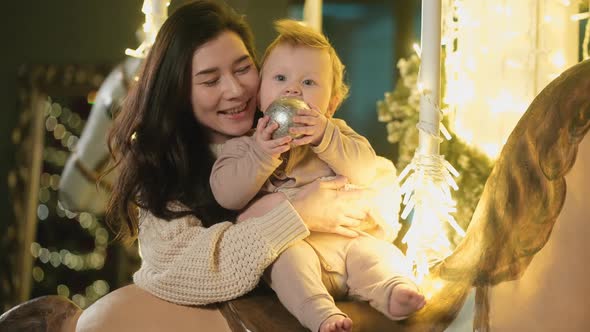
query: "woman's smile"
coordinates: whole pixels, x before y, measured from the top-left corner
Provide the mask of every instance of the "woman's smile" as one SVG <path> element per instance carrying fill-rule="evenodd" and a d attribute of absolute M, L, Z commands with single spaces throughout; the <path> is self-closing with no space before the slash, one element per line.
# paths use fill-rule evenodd
<path fill-rule="evenodd" d="M 219 113 L 226 115 L 236 115 L 244 113 L 246 110 L 246 106 L 248 105 L 249 101 L 238 105 L 238 106 L 223 110 L 219 111 Z"/>

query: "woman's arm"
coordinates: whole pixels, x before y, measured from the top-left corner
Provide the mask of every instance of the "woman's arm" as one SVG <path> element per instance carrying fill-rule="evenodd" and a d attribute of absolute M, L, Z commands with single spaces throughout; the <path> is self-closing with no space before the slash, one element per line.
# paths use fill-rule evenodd
<path fill-rule="evenodd" d="M 200 221 L 193 216 L 170 221 L 158 219 L 149 214 L 142 216 L 139 238 L 142 266 L 134 275 L 134 283 L 161 298 L 174 303 L 188 305 L 200 305 L 230 300 L 246 293 L 256 286 L 263 272 L 287 246 L 308 236 L 309 232 L 289 201 L 284 200 L 263 216 L 251 219 L 244 223 L 234 224 L 227 222 L 220 223 L 208 228 L 202 227 Z"/>
<path fill-rule="evenodd" d="M 283 198 L 262 216 L 250 218 L 239 224 L 224 222 L 205 229 L 197 218 L 189 216 L 171 221 L 161 220 L 144 211 L 141 217 L 139 238 L 142 266 L 134 275 L 134 283 L 163 299 L 177 304 L 200 305 L 230 300 L 246 293 L 256 286 L 263 272 L 276 258 L 283 251 L 292 244 L 308 236 L 310 230 L 336 233 L 348 236 L 357 236 L 347 227 L 356 227 L 365 216 L 367 209 L 360 198 L 365 195 L 359 191 L 339 191 L 348 182 L 342 177 L 329 181 L 316 181 L 304 187 L 289 203 L 284 196 L 273 196 Z"/>

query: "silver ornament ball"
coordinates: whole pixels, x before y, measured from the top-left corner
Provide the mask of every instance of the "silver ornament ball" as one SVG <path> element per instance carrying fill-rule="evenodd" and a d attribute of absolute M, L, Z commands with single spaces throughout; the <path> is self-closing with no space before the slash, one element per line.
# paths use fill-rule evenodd
<path fill-rule="evenodd" d="M 300 126 L 293 122 L 293 117 L 296 116 L 299 110 L 308 108 L 308 105 L 301 99 L 290 97 L 282 97 L 272 102 L 264 113 L 264 114 L 270 118 L 270 123 L 275 122 L 280 126 L 272 133 L 272 138 L 275 139 L 289 135 L 294 138 L 298 138 L 302 136 L 301 134 L 291 134 L 289 131 L 290 128 Z"/>

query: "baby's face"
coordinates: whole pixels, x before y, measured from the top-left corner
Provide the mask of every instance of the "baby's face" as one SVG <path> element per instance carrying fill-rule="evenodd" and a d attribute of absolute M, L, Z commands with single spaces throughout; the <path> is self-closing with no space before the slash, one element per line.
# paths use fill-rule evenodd
<path fill-rule="evenodd" d="M 278 44 L 267 57 L 263 66 L 261 84 L 259 95 L 261 111 L 265 111 L 270 104 L 277 98 L 286 96 L 301 98 L 307 103 L 318 107 L 322 113 L 326 114 L 329 106 L 332 92 L 332 65 L 330 57 L 327 51 L 304 46 L 295 46 L 287 44 Z"/>

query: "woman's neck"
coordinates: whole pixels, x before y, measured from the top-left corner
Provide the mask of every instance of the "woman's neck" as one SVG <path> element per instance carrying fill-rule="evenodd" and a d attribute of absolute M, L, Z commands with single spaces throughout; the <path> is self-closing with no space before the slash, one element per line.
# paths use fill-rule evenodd
<path fill-rule="evenodd" d="M 210 140 L 210 144 L 223 144 L 228 140 L 232 138 L 222 133 L 215 131 L 211 131 L 210 136 L 209 134 Z"/>

